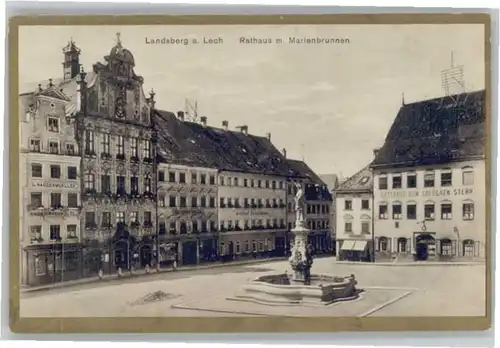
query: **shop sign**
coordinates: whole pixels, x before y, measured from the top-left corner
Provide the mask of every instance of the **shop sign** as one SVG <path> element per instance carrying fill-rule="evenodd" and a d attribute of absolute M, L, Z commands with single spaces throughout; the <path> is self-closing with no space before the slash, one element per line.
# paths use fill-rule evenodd
<path fill-rule="evenodd" d="M 31 216 L 63 216 L 78 217 L 79 213 L 76 209 L 72 210 L 68 209 L 61 209 L 41 208 L 43 209 L 38 209 L 30 210 L 29 212 Z"/>
<path fill-rule="evenodd" d="M 60 182 L 48 181 L 34 180 L 31 182 L 32 186 L 32 187 L 41 188 L 54 188 L 73 189 L 77 189 L 78 185 L 76 183 L 72 182 Z"/>
<path fill-rule="evenodd" d="M 468 196 L 474 194 L 473 188 L 442 188 L 440 189 L 434 189 L 412 190 L 395 190 L 389 191 L 381 190 L 380 192 L 381 198 L 406 198 L 427 197 L 425 198 L 434 197 L 441 197 L 464 196 Z"/>
<path fill-rule="evenodd" d="M 264 211 L 253 212 L 249 211 L 244 211 L 240 212 L 237 212 L 236 215 L 239 216 L 264 216 L 269 215 L 269 213 Z"/>

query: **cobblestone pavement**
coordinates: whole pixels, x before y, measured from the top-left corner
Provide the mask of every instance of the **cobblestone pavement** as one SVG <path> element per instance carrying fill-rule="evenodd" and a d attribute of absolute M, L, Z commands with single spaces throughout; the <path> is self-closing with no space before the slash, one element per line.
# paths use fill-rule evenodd
<path fill-rule="evenodd" d="M 278 315 L 293 316 L 480 316 L 485 314 L 485 264 L 457 265 L 427 265 L 407 267 L 395 265 L 391 267 L 369 264 L 358 265 L 337 263 L 332 257 L 314 260 L 313 273 L 344 275 L 355 274 L 359 288 L 366 290 L 358 300 L 336 304 L 319 309 L 307 307 L 267 306 L 228 300 L 237 293 L 242 285 L 259 276 L 287 270 L 288 266 L 286 260 L 257 265 L 227 267 L 215 269 L 164 274 L 160 277 L 147 277 L 142 281 L 135 280 L 121 283 L 101 284 L 97 287 L 86 286 L 23 294 L 20 305 L 21 317 L 115 317 L 214 316 Z"/>

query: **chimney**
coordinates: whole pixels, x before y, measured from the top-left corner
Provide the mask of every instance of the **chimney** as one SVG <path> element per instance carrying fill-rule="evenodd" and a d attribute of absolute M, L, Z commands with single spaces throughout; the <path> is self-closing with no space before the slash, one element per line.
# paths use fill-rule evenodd
<path fill-rule="evenodd" d="M 271 133 L 266 133 L 266 136 L 269 141 L 271 141 Z"/>
<path fill-rule="evenodd" d="M 374 149 L 373 150 L 373 154 L 375 158 L 378 154 L 380 150 L 380 148 L 376 148 Z"/>
<path fill-rule="evenodd" d="M 177 117 L 180 121 L 184 121 L 184 111 L 178 111 L 177 113 Z"/>
<path fill-rule="evenodd" d="M 223 129 L 227 131 L 228 129 L 228 122 L 229 121 L 226 120 L 222 121 L 222 125 Z"/>
<path fill-rule="evenodd" d="M 286 148 L 283 148 L 282 153 L 283 151 L 283 155 L 286 159 L 287 157 L 287 152 Z"/>
<path fill-rule="evenodd" d="M 201 116 L 200 119 L 200 121 L 204 128 L 205 126 L 206 128 L 207 122 L 207 117 L 205 116 Z"/>
<path fill-rule="evenodd" d="M 245 134 L 246 136 L 248 133 L 248 127 L 247 125 L 243 125 L 239 127 L 241 131 L 241 133 Z"/>

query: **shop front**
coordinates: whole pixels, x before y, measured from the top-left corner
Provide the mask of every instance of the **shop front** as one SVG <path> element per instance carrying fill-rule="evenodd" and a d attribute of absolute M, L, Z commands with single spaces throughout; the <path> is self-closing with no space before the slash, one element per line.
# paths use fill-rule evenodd
<path fill-rule="evenodd" d="M 352 240 L 344 240 L 340 242 L 339 260 L 348 261 L 372 262 L 372 243 L 371 241 L 359 239 L 355 240 L 351 239 Z"/>
<path fill-rule="evenodd" d="M 82 264 L 82 248 L 80 243 L 64 243 L 60 243 L 37 245 L 30 245 L 24 249 L 28 267 L 27 270 L 26 285 L 30 286 L 34 286 L 50 284 L 73 280 L 81 278 L 83 273 Z"/>

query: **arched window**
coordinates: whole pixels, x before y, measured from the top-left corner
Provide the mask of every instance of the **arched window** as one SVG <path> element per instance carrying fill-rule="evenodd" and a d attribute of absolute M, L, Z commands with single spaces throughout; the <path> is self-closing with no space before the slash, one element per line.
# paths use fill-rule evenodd
<path fill-rule="evenodd" d="M 474 255 L 474 246 L 475 244 L 473 240 L 468 239 L 463 241 L 463 256 L 468 257 L 473 257 Z"/>
<path fill-rule="evenodd" d="M 402 237 L 399 237 L 397 241 L 397 251 L 400 253 L 406 253 L 407 251 L 407 239 Z"/>
<path fill-rule="evenodd" d="M 452 247 L 453 245 L 451 240 L 446 238 L 447 239 L 442 239 L 440 243 L 441 245 L 441 255 L 445 256 L 449 256 L 453 255 L 453 249 Z"/>
<path fill-rule="evenodd" d="M 379 245 L 378 249 L 381 251 L 388 251 L 388 238 L 386 237 L 380 237 L 379 240 Z"/>
<path fill-rule="evenodd" d="M 392 204 L 392 217 L 394 220 L 398 220 L 402 218 L 402 203 L 399 201 L 394 201 Z"/>

